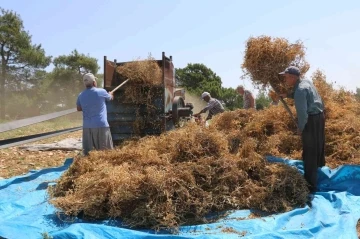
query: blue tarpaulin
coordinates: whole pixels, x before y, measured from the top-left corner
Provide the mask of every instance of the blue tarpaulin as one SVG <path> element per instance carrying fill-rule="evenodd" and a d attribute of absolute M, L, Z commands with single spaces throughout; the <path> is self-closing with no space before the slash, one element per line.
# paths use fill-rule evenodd
<path fill-rule="evenodd" d="M 222 238 L 230 239 L 235 238 L 320 238 L 336 238 L 357 239 L 356 224 L 360 217 L 360 166 L 353 166 L 347 165 L 334 169 L 323 167 L 319 172 L 319 191 L 314 196 L 311 206 L 307 205 L 282 214 L 277 214 L 251 219 L 246 219 L 252 211 L 242 210 L 231 211 L 226 217 L 219 220 L 215 223 L 181 227 L 178 234 L 155 233 L 155 231 L 133 230 L 122 227 L 120 222 L 114 221 L 106 221 L 90 222 L 62 217 L 52 205 L 48 203 L 48 196 L 46 190 L 49 184 L 54 183 L 68 167 L 72 163 L 72 159 L 67 159 L 64 165 L 60 167 L 33 171 L 26 175 L 3 180 L 0 180 L 0 238 L 17 239 L 43 239 L 45 234 L 55 239 L 78 239 L 82 238 L 93 239 L 105 238 L 109 239 L 122 238 Z M 302 161 L 269 157 L 268 160 L 274 162 L 283 162 L 298 168 L 302 172 L 303 168 Z"/>

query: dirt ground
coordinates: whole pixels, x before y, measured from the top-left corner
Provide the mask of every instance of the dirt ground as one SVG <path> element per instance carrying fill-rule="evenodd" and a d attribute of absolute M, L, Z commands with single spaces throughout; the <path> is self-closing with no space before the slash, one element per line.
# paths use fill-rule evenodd
<path fill-rule="evenodd" d="M 17 176 L 21 175 L 26 174 L 31 170 L 38 170 L 40 169 L 61 166 L 67 158 L 72 158 L 80 153 L 80 151 L 63 151 L 59 150 L 49 151 L 29 151 L 20 149 L 17 147 L 13 147 L 9 148 L 0 150 L 0 178 L 8 178 L 13 176 Z M 75 132 L 54 137 L 31 143 L 32 144 L 48 143 L 52 143 L 68 138 L 82 138 L 82 131 L 80 130 Z"/>

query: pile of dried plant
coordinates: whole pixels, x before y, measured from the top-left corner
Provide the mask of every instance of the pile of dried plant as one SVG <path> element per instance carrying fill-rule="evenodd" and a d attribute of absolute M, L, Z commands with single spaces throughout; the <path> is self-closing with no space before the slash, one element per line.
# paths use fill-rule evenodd
<path fill-rule="evenodd" d="M 124 78 L 130 81 L 124 86 L 125 90 L 124 97 L 128 99 L 129 102 L 141 104 L 147 104 L 152 97 L 151 93 L 151 89 L 159 87 L 163 84 L 162 79 L 163 74 L 161 69 L 157 61 L 150 55 L 144 60 L 140 59 L 122 64 L 116 68 L 117 73 L 118 73 Z"/>
<path fill-rule="evenodd" d="M 254 151 L 264 156 L 271 155 L 296 159 L 302 159 L 302 144 L 300 136 L 296 134 L 297 128 L 291 118 L 282 105 L 272 106 L 256 113 L 245 110 L 240 110 L 223 113 L 212 120 L 212 127 L 222 132 L 226 135 L 232 153 L 236 153 L 244 151 Z M 312 79 L 324 102 L 326 114 L 325 134 L 326 140 L 325 152 L 327 165 L 331 167 L 336 167 L 345 164 L 360 164 L 360 103 L 351 92 L 348 92 L 343 89 L 338 90 L 334 89 L 332 85 L 326 82 L 326 77 L 321 71 L 317 71 L 313 74 Z M 296 115 L 295 107 L 288 101 L 291 110 Z"/>
<path fill-rule="evenodd" d="M 294 123 L 283 107 L 279 106 L 272 106 L 261 111 L 252 112 L 242 109 L 230 112 L 225 112 L 213 119 L 210 127 L 212 127 L 224 133 L 229 144 L 230 152 L 234 154 L 246 152 L 255 152 L 263 156 L 270 155 L 285 157 L 297 158 L 301 157 L 301 140 L 297 134 L 296 136 L 296 127 Z M 224 129 L 224 122 L 228 121 L 232 119 Z"/>
<path fill-rule="evenodd" d="M 123 76 L 130 80 L 133 84 L 150 85 L 162 85 L 162 71 L 158 64 L 157 60 L 155 60 L 150 54 L 147 59 L 138 59 L 134 61 L 128 62 L 124 64 L 117 67 L 116 71 Z"/>
<path fill-rule="evenodd" d="M 130 79 L 124 86 L 124 93 L 119 97 L 124 97 L 123 102 L 132 104 L 142 111 L 136 111 L 136 119 L 133 125 L 135 135 L 141 136 L 145 128 L 160 128 L 161 126 L 159 122 L 155 120 L 158 116 L 159 106 L 155 105 L 154 101 L 157 99 L 163 99 L 163 94 L 164 94 L 162 78 L 163 74 L 158 63 L 150 54 L 147 59 L 140 59 L 122 64 L 116 68 L 117 73 L 124 79 Z"/>
<path fill-rule="evenodd" d="M 292 44 L 287 39 L 281 38 L 273 38 L 269 36 L 260 36 L 258 37 L 250 37 L 247 42 L 245 52 L 242 68 L 245 74 L 244 77 L 249 77 L 255 85 L 267 86 L 271 85 L 275 90 L 281 93 L 287 92 L 287 88 L 279 78 L 278 73 L 284 71 L 285 68 L 291 65 L 299 67 L 303 75 L 309 70 L 309 65 L 305 60 L 305 48 L 302 42 L 298 41 Z"/>
<path fill-rule="evenodd" d="M 327 83 L 325 74 L 318 70 L 312 76 L 314 83 L 323 99 L 325 105 L 326 125 L 325 131 L 326 135 L 326 145 L 325 152 L 330 163 L 335 166 L 343 164 L 360 164 L 360 102 L 356 100 L 356 98 L 354 94 L 342 88 L 338 90 L 335 90 L 332 84 Z"/>
<path fill-rule="evenodd" d="M 282 164 L 270 164 L 254 151 L 243 151 L 241 155 L 236 155 L 228 153 L 228 143 L 221 132 L 212 128 L 206 128 L 193 124 L 189 124 L 183 128 L 169 132 L 158 137 L 146 137 L 139 140 L 126 143 L 122 147 L 112 151 L 98 152 L 91 152 L 89 157 L 77 158 L 66 173 L 62 176 L 56 186 L 50 190 L 51 198 L 51 203 L 68 215 L 77 216 L 80 212 L 88 219 L 120 218 L 126 226 L 139 228 L 168 229 L 174 232 L 180 225 L 210 222 L 212 219 L 205 217 L 210 213 L 216 212 L 221 213 L 231 209 L 243 209 L 248 208 L 257 209 L 269 212 L 282 212 L 304 204 L 308 191 L 306 183 L 302 176 L 295 168 Z"/>
<path fill-rule="evenodd" d="M 242 109 L 230 112 L 225 112 L 214 117 L 209 128 L 189 123 L 185 127 L 154 137 L 147 137 L 125 143 L 115 150 L 99 152 L 91 152 L 89 157 L 78 157 L 56 185 L 50 189 L 51 203 L 66 214 L 73 216 L 81 214 L 90 219 L 119 218 L 129 227 L 177 230 L 180 225 L 208 222 L 207 214 L 215 212 L 221 213 L 227 210 L 251 208 L 269 212 L 282 212 L 304 204 L 308 193 L 306 182 L 303 177 L 295 168 L 282 164 L 270 164 L 264 158 L 265 154 L 296 159 L 301 159 L 301 138 L 296 133 L 296 126 L 284 107 L 272 105 L 268 108 L 260 111 Z M 325 103 L 326 113 L 326 162 L 328 166 L 336 166 L 344 164 L 360 164 L 360 104 L 351 93 L 342 90 L 336 90 L 326 82 L 324 74 L 317 70 L 312 78 Z M 277 91 L 286 92 L 278 78 L 278 73 L 291 64 L 296 65 L 305 73 L 309 67 L 304 58 L 304 46 L 299 42 L 292 44 L 281 38 L 259 37 L 248 40 L 243 68 L 255 84 L 272 85 Z M 293 102 L 288 100 L 291 110 L 295 113 Z"/>

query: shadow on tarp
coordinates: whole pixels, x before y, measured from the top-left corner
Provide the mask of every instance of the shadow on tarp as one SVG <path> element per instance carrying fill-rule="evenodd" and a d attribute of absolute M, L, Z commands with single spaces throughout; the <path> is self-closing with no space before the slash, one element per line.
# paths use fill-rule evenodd
<path fill-rule="evenodd" d="M 0 180 L 0 238 L 15 238 L 42 239 L 41 233 L 46 232 L 55 239 L 106 238 L 191 238 L 222 238 L 226 239 L 239 238 L 312 238 L 358 238 L 355 227 L 360 215 L 360 179 L 360 166 L 345 165 L 336 169 L 325 167 L 319 169 L 319 186 L 320 192 L 316 193 L 312 203 L 312 207 L 306 206 L 285 213 L 275 214 L 265 214 L 260 218 L 248 219 L 253 210 L 239 210 L 227 211 L 226 214 L 215 215 L 215 217 L 221 216 L 222 218 L 211 223 L 197 225 L 181 226 L 177 234 L 170 234 L 165 231 L 156 232 L 152 230 L 132 230 L 123 226 L 120 220 L 85 221 L 80 218 L 70 218 L 58 212 L 48 201 L 46 190 L 49 184 L 60 177 L 63 172 L 71 165 L 73 159 L 67 159 L 63 166 L 59 167 L 33 171 L 26 175 L 3 180 Z M 274 157 L 267 157 L 270 162 L 285 163 L 295 167 L 303 173 L 303 165 L 301 160 L 290 160 Z"/>

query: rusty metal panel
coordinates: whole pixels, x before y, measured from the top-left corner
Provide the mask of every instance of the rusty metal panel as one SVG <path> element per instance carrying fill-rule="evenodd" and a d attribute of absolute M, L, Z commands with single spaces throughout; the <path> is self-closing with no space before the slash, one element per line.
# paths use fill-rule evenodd
<path fill-rule="evenodd" d="M 170 61 L 166 59 L 165 60 L 164 76 L 165 96 L 165 109 L 164 107 L 165 113 L 172 109 L 172 101 L 174 97 L 175 83 L 174 65 L 173 64 L 171 60 Z"/>
<path fill-rule="evenodd" d="M 104 56 L 104 88 L 111 88 L 113 81 L 115 69 L 115 62 L 109 61 Z"/>

